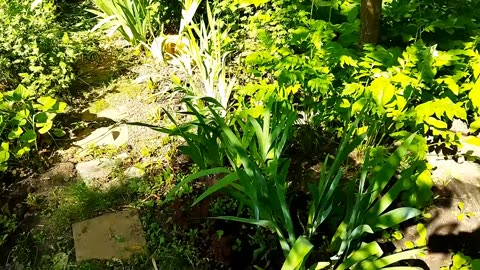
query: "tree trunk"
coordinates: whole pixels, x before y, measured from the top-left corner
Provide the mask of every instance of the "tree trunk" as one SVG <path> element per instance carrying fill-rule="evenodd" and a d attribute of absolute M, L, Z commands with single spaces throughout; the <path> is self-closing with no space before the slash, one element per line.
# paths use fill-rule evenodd
<path fill-rule="evenodd" d="M 361 24 L 360 47 L 367 43 L 375 44 L 378 42 L 380 31 L 381 16 L 382 8 L 382 0 L 361 0 L 361 9 L 360 16 L 361 20 Z"/>

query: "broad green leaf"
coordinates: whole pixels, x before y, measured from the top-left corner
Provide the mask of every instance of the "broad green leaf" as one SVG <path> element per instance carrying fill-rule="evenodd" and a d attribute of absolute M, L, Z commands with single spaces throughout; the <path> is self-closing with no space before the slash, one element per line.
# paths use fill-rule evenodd
<path fill-rule="evenodd" d="M 326 269 L 329 265 L 330 267 L 330 262 L 318 262 L 314 264 L 307 269 L 310 270 L 317 270 Z"/>
<path fill-rule="evenodd" d="M 383 107 L 390 102 L 393 98 L 395 94 L 395 88 L 390 82 L 387 78 L 381 77 L 376 79 L 371 83 L 371 84 L 369 88 L 375 101 L 376 101 L 377 105 Z"/>
<path fill-rule="evenodd" d="M 375 269 L 386 269 L 383 267 L 385 267 L 403 260 L 408 260 L 413 258 L 425 250 L 426 249 L 416 249 L 404 251 L 400 252 L 377 259 L 373 264 L 375 267 Z"/>
<path fill-rule="evenodd" d="M 27 98 L 33 94 L 33 92 L 26 88 L 22 85 L 18 85 L 16 89 L 12 92 L 12 96 L 14 101 L 19 101 L 23 100 Z"/>
<path fill-rule="evenodd" d="M 434 127 L 438 129 L 445 129 L 447 128 L 447 124 L 444 122 L 434 118 L 435 117 L 429 117 L 424 119 L 424 121 L 429 125 Z"/>
<path fill-rule="evenodd" d="M 35 106 L 33 106 L 43 111 L 46 111 L 52 108 L 57 102 L 56 100 L 50 97 L 46 96 L 47 97 L 41 97 L 37 99 L 38 104 Z"/>
<path fill-rule="evenodd" d="M 29 130 L 22 134 L 19 140 L 23 142 L 32 143 L 36 141 L 36 135 L 34 130 Z"/>
<path fill-rule="evenodd" d="M 41 128 L 38 131 L 38 133 L 43 134 L 47 133 L 53 126 L 53 122 L 49 121 L 49 122 L 42 124 Z"/>
<path fill-rule="evenodd" d="M 292 249 L 290 251 L 281 269 L 282 270 L 294 270 L 298 269 L 302 266 L 311 250 L 312 250 L 313 246 L 307 239 L 302 236 L 296 240 L 294 245 Z"/>
<path fill-rule="evenodd" d="M 398 208 L 390 211 L 385 214 L 381 215 L 375 222 L 376 223 L 369 224 L 372 228 L 377 229 L 386 229 L 403 222 L 414 217 L 421 215 L 423 213 L 419 210 L 414 208 L 406 207 L 401 207 L 403 208 Z"/>
<path fill-rule="evenodd" d="M 407 153 L 415 137 L 415 134 L 412 134 L 392 153 L 385 164 L 381 168 L 373 177 L 369 186 L 369 193 L 371 196 L 371 201 L 375 200 L 378 196 L 383 191 L 385 187 L 390 181 L 390 180 L 395 173 L 400 164 L 404 157 Z"/>
<path fill-rule="evenodd" d="M 366 259 L 372 256 L 375 256 L 380 257 L 383 253 L 382 249 L 380 247 L 377 242 L 371 242 L 367 244 L 363 243 L 362 243 L 361 247 L 357 250 L 351 253 L 336 269 L 339 270 L 344 270 L 349 269 L 354 265 L 361 262 Z"/>
<path fill-rule="evenodd" d="M 455 80 L 450 76 L 442 80 L 455 95 L 457 95 L 459 94 L 460 88 L 457 84 Z"/>

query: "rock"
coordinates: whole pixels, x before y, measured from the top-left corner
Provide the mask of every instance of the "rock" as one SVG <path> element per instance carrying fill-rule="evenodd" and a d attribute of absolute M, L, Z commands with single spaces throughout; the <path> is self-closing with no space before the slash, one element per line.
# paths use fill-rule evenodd
<path fill-rule="evenodd" d="M 143 177 L 145 173 L 143 170 L 132 166 L 125 170 L 124 174 L 127 179 L 139 179 Z"/>
<path fill-rule="evenodd" d="M 144 252 L 146 242 L 143 230 L 138 215 L 136 211 L 122 211 L 103 215 L 98 217 L 73 224 L 72 228 L 75 248 L 76 259 L 78 262 L 93 259 L 103 260 L 118 259 L 126 259 L 134 254 Z"/>
<path fill-rule="evenodd" d="M 453 253 L 461 251 L 470 256 L 477 256 L 480 249 L 480 219 L 477 217 L 480 212 L 480 198 L 477 197 L 480 192 L 480 187 L 465 182 L 453 180 L 444 185 L 438 185 L 435 198 L 435 206 L 427 210 L 431 217 L 423 222 L 426 229 L 428 253 L 421 259 L 428 265 L 429 269 L 441 269 L 441 266 L 450 265 Z M 402 230 L 405 239 L 403 239 L 394 243 L 397 249 L 405 249 L 407 240 L 417 244 L 420 237 L 417 229 L 417 225 L 413 225 Z M 459 218 L 460 213 L 473 213 L 475 216 Z M 461 201 L 464 205 L 464 209 L 460 210 L 458 205 Z"/>
<path fill-rule="evenodd" d="M 76 145 L 84 149 L 91 145 L 96 146 L 114 146 L 119 147 L 126 144 L 128 141 L 128 128 L 125 124 L 120 126 L 103 127 L 95 130 L 87 137 L 81 140 L 74 143 Z"/>
<path fill-rule="evenodd" d="M 107 118 L 111 119 L 115 121 L 119 121 L 124 119 L 128 117 L 128 110 L 129 110 L 128 106 L 117 106 L 113 108 L 108 108 L 97 113 L 97 116 L 103 118 Z"/>
<path fill-rule="evenodd" d="M 97 159 L 93 160 L 79 163 L 76 165 L 76 169 L 80 178 L 84 181 L 87 186 L 92 187 L 98 187 L 107 180 L 111 173 L 115 167 L 117 162 L 115 160 L 107 159 Z"/>
<path fill-rule="evenodd" d="M 435 168 L 432 172 L 432 177 L 434 181 L 439 184 L 442 184 L 454 179 L 464 182 L 469 183 L 476 186 L 480 186 L 480 165 L 474 162 L 468 161 L 462 161 L 458 162 L 452 159 L 445 159 L 443 156 L 429 155 L 427 157 L 428 162 Z"/>
<path fill-rule="evenodd" d="M 451 126 L 450 131 L 457 132 L 458 132 L 464 135 L 468 135 L 470 131 L 466 123 L 463 121 L 459 119 L 454 119 Z"/>

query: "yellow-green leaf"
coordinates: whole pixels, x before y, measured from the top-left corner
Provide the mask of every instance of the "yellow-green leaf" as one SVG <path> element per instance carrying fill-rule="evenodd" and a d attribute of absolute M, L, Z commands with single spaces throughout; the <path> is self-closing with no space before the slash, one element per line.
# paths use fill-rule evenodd
<path fill-rule="evenodd" d="M 394 239 L 399 240 L 403 239 L 403 235 L 400 231 L 396 231 L 391 234 L 393 235 L 391 235 Z"/>
<path fill-rule="evenodd" d="M 457 219 L 458 221 L 462 221 L 465 217 L 465 214 L 464 213 L 460 213 L 459 215 L 458 213 Z"/>
<path fill-rule="evenodd" d="M 473 136 L 469 136 L 465 138 L 464 141 L 465 142 L 472 145 L 479 146 L 480 146 L 480 138 Z"/>
<path fill-rule="evenodd" d="M 411 241 L 406 241 L 408 242 L 404 242 L 406 243 L 404 244 L 407 249 L 411 249 L 415 248 L 415 244 Z"/>
<path fill-rule="evenodd" d="M 444 122 L 437 119 L 433 117 L 429 117 L 424 119 L 424 121 L 429 125 L 434 127 L 438 129 L 445 129 L 447 128 L 447 124 Z"/>
<path fill-rule="evenodd" d="M 393 98 L 395 94 L 395 88 L 390 82 L 387 78 L 381 77 L 376 79 L 371 83 L 371 84 L 369 88 L 371 92 L 374 99 L 379 106 L 383 107 L 390 102 Z"/>
<path fill-rule="evenodd" d="M 463 211 L 464 207 L 464 202 L 459 202 L 458 205 L 459 210 L 462 211 Z"/>

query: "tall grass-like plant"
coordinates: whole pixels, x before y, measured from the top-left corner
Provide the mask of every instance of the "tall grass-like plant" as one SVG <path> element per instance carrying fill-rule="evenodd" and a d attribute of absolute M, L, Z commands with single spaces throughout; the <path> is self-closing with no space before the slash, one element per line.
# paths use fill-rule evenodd
<path fill-rule="evenodd" d="M 148 127 L 160 132 L 173 136 L 181 136 L 187 144 L 179 147 L 181 151 L 191 157 L 193 162 L 202 169 L 206 169 L 223 166 L 224 162 L 225 152 L 220 142 L 221 129 L 216 119 L 211 114 L 208 108 L 199 109 L 196 105 L 198 100 L 217 111 L 225 110 L 215 99 L 208 97 L 199 98 L 197 97 L 187 96 L 182 99 L 188 111 L 180 113 L 194 119 L 184 123 L 179 123 L 167 110 L 165 112 L 170 121 L 176 126 L 173 128 L 169 128 L 157 126 L 136 122 L 128 122 L 128 124 Z"/>
<path fill-rule="evenodd" d="M 222 28 L 222 22 L 214 15 L 208 2 L 206 4 L 206 22 L 202 19 L 199 24 L 194 23 L 193 17 L 201 1 L 197 0 L 186 0 L 182 12 L 183 17 L 181 23 L 180 32 L 177 38 L 176 50 L 174 54 L 170 53 L 164 50 L 166 41 L 171 42 L 171 40 L 161 37 L 157 38 L 159 42 L 154 41 L 155 45 L 150 47 L 154 55 L 161 55 L 160 59 L 172 59 L 171 63 L 180 66 L 188 76 L 184 85 L 190 85 L 184 88 L 185 91 L 194 96 L 203 97 L 205 96 L 214 98 L 226 109 L 232 91 L 236 83 L 236 77 L 227 75 L 227 60 L 228 52 L 225 51 L 226 40 L 228 40 L 229 30 Z M 157 50 L 163 50 L 158 54 Z"/>
<path fill-rule="evenodd" d="M 92 13 L 98 16 L 99 20 L 98 24 L 91 30 L 106 29 L 109 36 L 113 35 L 116 31 L 120 32 L 125 39 L 134 45 L 147 42 L 148 33 L 152 31 L 152 23 L 153 11 L 151 8 L 152 4 L 152 0 L 94 0 L 93 2 L 99 10 L 88 10 Z"/>

